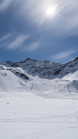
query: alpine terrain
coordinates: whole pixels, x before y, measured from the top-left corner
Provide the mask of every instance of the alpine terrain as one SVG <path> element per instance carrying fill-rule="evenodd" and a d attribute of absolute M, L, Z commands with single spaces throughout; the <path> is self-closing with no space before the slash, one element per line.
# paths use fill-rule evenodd
<path fill-rule="evenodd" d="M 43 61 L 40 61 L 28 58 L 24 61 L 18 62 L 5 61 L 7 62 L 0 63 L 0 139 L 53 139 L 77 139 L 78 137 L 78 57 L 64 64 L 56 63 L 51 63 L 47 60 Z"/>

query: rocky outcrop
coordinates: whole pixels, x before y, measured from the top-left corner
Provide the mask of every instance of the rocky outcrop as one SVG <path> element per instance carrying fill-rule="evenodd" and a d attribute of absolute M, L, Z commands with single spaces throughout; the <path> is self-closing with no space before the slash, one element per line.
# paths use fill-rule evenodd
<path fill-rule="evenodd" d="M 18 62 L 13 62 L 9 61 L 2 63 L 1 64 L 1 65 L 5 65 L 7 67 L 13 67 L 15 68 L 20 67 L 24 70 L 29 74 L 33 75 L 33 76 L 37 75 L 42 78 L 51 78 L 49 79 L 58 77 L 61 78 L 66 75 L 70 73 L 73 73 L 78 70 L 78 57 L 76 58 L 75 59 L 68 62 L 64 64 L 56 63 L 51 63 L 47 60 L 43 61 L 40 61 L 28 58 L 24 61 Z M 30 78 L 26 76 L 22 73 L 20 73 L 12 71 L 13 72 L 16 74 L 20 75 L 21 77 Z"/>

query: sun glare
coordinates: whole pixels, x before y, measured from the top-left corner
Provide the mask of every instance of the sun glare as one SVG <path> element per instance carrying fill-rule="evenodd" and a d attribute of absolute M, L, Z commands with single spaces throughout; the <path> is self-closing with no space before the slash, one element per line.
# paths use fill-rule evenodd
<path fill-rule="evenodd" d="M 54 17 L 56 14 L 57 7 L 54 5 L 53 6 L 49 6 L 46 10 L 46 15 L 50 17 Z"/>
<path fill-rule="evenodd" d="M 41 14 L 40 12 L 41 17 L 40 15 L 41 20 L 40 23 L 41 24 L 46 21 L 48 24 L 48 22 L 52 24 L 54 21 L 55 23 L 56 18 L 57 19 L 60 14 L 60 4 L 59 4 L 55 2 L 53 1 L 55 0 L 46 0 L 46 3 L 45 0 L 42 0 L 42 3 L 40 8 Z"/>

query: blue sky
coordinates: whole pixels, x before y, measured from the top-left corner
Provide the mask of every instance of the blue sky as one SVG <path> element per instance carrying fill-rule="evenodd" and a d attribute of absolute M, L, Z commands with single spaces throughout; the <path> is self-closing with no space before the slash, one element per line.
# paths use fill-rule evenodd
<path fill-rule="evenodd" d="M 78 0 L 27 0 L 0 0 L 0 62 L 7 61 L 21 61 L 27 59 L 25 58 L 30 58 L 40 60 L 48 60 L 51 62 L 56 62 L 63 63 L 73 59 L 78 56 Z M 50 8 L 52 5 L 52 8 L 56 7 L 54 14 L 51 16 L 47 14 L 47 10 L 49 6 Z"/>

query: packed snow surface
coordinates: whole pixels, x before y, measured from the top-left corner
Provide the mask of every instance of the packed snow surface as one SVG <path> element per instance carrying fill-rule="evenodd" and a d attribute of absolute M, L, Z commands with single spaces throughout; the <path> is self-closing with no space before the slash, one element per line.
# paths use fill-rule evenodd
<path fill-rule="evenodd" d="M 77 62 L 77 58 L 73 61 L 68 62 L 65 67 L 60 64 L 52 64 L 48 61 L 41 62 L 35 61 L 34 68 L 33 65 L 34 61 L 31 61 L 29 58 L 29 62 L 27 59 L 23 64 L 23 62 L 19 63 L 12 63 L 12 62 L 0 64 L 0 139 L 78 139 L 78 70 L 74 70 L 77 68 L 76 64 Z M 54 69 L 55 69 L 57 74 L 59 74 L 60 75 L 52 75 L 50 79 L 48 75 L 43 75 L 48 73 L 48 70 L 51 70 L 53 67 L 53 72 L 52 70 L 51 74 L 54 74 Z M 46 72 L 46 68 L 45 69 L 45 73 L 43 69 L 46 65 L 46 62 L 49 67 L 47 71 Z M 39 74 L 32 73 L 36 70 L 36 69 Z M 25 64 L 27 65 L 28 63 L 28 70 L 25 66 Z M 29 66 L 30 68 L 33 71 L 29 71 Z M 61 67 L 63 69 L 58 69 Z M 70 73 L 67 71 L 71 71 Z M 71 70 L 69 69 L 72 68 Z"/>
<path fill-rule="evenodd" d="M 28 92 L 22 93 L 22 91 L 20 95 L 20 93 L 18 93 L 15 95 L 9 95 L 9 97 L 7 93 L 7 97 L 0 98 L 0 139 L 53 139 L 77 139 L 78 137 L 78 100 L 74 99 L 60 99 L 60 97 L 59 95 L 59 99 L 50 99 L 37 96 Z"/>

